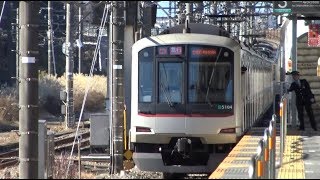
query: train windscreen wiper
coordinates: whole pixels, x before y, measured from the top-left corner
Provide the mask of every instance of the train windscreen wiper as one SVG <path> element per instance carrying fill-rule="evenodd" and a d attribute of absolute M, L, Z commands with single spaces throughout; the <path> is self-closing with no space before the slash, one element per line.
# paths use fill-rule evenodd
<path fill-rule="evenodd" d="M 210 78 L 207 88 L 206 96 L 205 100 L 206 98 L 206 101 L 210 107 L 214 107 L 213 106 L 211 102 L 208 97 L 209 97 L 210 87 L 213 79 L 214 71 L 215 73 L 214 69 L 215 70 L 214 68 L 216 67 L 216 64 L 219 59 L 222 49 L 223 48 L 220 48 L 217 58 L 215 62 L 215 63 L 212 68 L 212 72 Z"/>
<path fill-rule="evenodd" d="M 166 89 L 163 84 L 164 83 L 160 83 L 160 87 L 165 96 L 167 102 L 170 107 L 173 107 L 173 103 L 171 101 L 171 97 L 168 91 L 166 91 Z"/>
<path fill-rule="evenodd" d="M 214 72 L 214 67 L 213 67 L 210 79 L 207 87 L 206 98 L 205 99 L 209 106 L 212 107 L 213 107 L 212 103 L 211 102 L 208 97 L 209 97 L 210 88 L 210 84 L 211 85 Z"/>

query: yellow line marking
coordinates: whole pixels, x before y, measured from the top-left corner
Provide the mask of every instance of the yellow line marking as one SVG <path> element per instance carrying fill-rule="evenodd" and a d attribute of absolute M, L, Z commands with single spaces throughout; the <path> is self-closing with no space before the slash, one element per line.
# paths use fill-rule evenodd
<path fill-rule="evenodd" d="M 289 136 L 287 135 L 286 141 L 286 145 L 285 150 L 283 156 L 283 163 L 279 170 L 278 177 L 278 179 L 305 179 L 305 173 L 304 162 L 302 158 L 303 156 L 302 143 L 299 139 L 302 137 L 300 136 Z"/>
<path fill-rule="evenodd" d="M 228 155 L 222 162 L 218 167 L 209 177 L 209 179 L 218 179 L 222 178 L 225 172 L 228 168 L 239 167 L 249 167 L 249 164 L 236 164 L 232 162 L 236 160 L 242 161 L 249 160 L 250 160 L 252 155 L 256 154 L 256 149 L 258 146 L 258 141 L 263 137 L 261 136 L 256 136 L 246 135 L 242 137 L 242 138 L 238 143 Z M 235 157 L 239 154 L 244 154 L 249 157 Z M 257 146 L 255 147 L 248 147 L 248 144 L 254 144 Z M 243 150 L 246 149 L 246 151 Z"/>

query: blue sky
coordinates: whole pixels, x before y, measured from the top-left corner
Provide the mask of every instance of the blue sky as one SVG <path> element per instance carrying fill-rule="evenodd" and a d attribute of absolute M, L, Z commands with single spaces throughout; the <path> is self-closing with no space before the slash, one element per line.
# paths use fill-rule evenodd
<path fill-rule="evenodd" d="M 160 10 L 158 6 L 157 15 L 157 17 L 167 17 L 167 16 L 163 11 L 161 8 Z M 158 2 L 158 4 L 162 7 L 169 7 L 169 1 L 162 1 Z M 166 10 L 167 12 L 169 11 L 167 10 Z"/>

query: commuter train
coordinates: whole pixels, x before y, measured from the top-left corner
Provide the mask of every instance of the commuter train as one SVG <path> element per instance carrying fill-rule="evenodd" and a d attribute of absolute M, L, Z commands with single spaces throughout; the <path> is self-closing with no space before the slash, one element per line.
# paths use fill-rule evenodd
<path fill-rule="evenodd" d="M 152 171 L 158 171 L 168 173 L 205 173 L 212 172 L 219 153 L 226 153 L 239 141 L 241 137 L 272 104 L 273 100 L 274 62 L 266 56 L 251 49 L 241 42 L 230 37 L 226 31 L 214 25 L 190 23 L 186 30 L 182 24 L 164 31 L 159 35 L 147 37 L 139 40 L 132 46 L 131 97 L 131 127 L 129 133 L 129 140 L 133 154 L 133 159 L 139 170 Z"/>

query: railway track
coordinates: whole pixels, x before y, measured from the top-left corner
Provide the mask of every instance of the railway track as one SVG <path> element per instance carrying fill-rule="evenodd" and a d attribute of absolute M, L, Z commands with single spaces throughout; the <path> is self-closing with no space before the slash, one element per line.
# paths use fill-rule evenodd
<path fill-rule="evenodd" d="M 65 132 L 55 134 L 54 142 L 55 146 L 55 151 L 70 150 L 72 147 L 75 136 L 75 130 L 71 131 L 73 130 Z M 2 169 L 13 166 L 17 164 L 18 164 L 19 148 L 15 148 L 7 152 L 1 153 L 0 154 L 0 169 Z M 90 144 L 90 140 L 89 142 L 90 135 L 90 131 L 87 129 L 83 129 L 79 130 L 79 134 L 81 134 L 82 138 L 82 140 L 80 141 L 81 145 L 81 149 L 89 148 Z M 12 146 L 18 147 L 18 143 L 13 143 L 9 145 Z M 73 150 L 77 150 L 78 141 L 76 141 L 75 144 L 75 149 Z"/>

